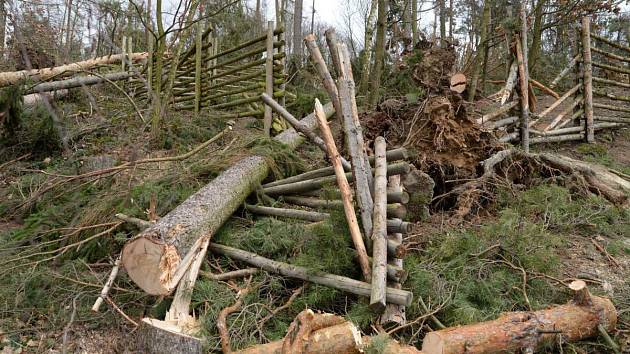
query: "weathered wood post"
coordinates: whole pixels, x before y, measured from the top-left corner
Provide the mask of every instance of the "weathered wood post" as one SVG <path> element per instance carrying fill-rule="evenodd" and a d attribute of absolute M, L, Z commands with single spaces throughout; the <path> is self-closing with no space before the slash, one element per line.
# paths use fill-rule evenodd
<path fill-rule="evenodd" d="M 274 38 L 274 21 L 268 21 L 267 37 L 266 42 L 266 61 L 265 90 L 266 94 L 273 98 L 273 62 L 274 50 L 273 46 Z M 264 129 L 265 135 L 269 137 L 271 135 L 272 115 L 272 111 L 271 106 L 265 105 L 264 112 Z"/>
<path fill-rule="evenodd" d="M 592 79 L 592 65 L 590 43 L 590 18 L 586 16 L 582 18 L 581 35 L 582 48 L 583 66 L 583 91 L 584 105 L 585 127 L 585 135 L 586 141 L 590 143 L 594 142 L 593 113 L 593 102 Z"/>
<path fill-rule="evenodd" d="M 194 108 L 195 114 L 199 114 L 201 106 L 201 93 L 202 59 L 202 49 L 203 45 L 202 38 L 202 28 L 201 23 L 203 22 L 199 20 L 196 24 L 195 43 L 195 95 Z"/>
<path fill-rule="evenodd" d="M 373 210 L 372 246 L 373 251 L 372 256 L 373 260 L 372 265 L 372 285 L 370 301 L 370 308 L 377 313 L 381 313 L 386 309 L 387 251 L 387 178 L 386 142 L 384 138 L 379 136 L 375 141 L 375 164 L 374 187 L 374 206 Z"/>

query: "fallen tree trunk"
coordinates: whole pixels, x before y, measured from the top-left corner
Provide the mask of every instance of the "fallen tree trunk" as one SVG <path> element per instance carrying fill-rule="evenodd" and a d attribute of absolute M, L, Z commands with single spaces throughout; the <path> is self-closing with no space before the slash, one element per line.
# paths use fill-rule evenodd
<path fill-rule="evenodd" d="M 239 161 L 186 200 L 180 205 L 125 244 L 122 255 L 122 263 L 130 277 L 145 292 L 155 295 L 165 295 L 171 293 L 191 263 L 194 252 L 190 252 L 202 237 L 214 234 L 242 203 L 245 199 L 268 174 L 269 168 L 263 157 L 257 156 L 250 156 Z M 294 148 L 302 142 L 303 138 L 292 128 L 277 136 L 275 140 Z M 311 115 L 301 120 L 307 127 L 316 127 L 315 116 Z M 326 105 L 326 115 L 333 115 L 332 105 Z"/>
<path fill-rule="evenodd" d="M 0 87 L 8 86 L 18 83 L 23 80 L 30 80 L 35 82 L 48 80 L 54 77 L 60 77 L 67 76 L 90 69 L 96 66 L 101 65 L 115 64 L 122 61 L 126 54 L 115 54 L 117 55 L 105 56 L 84 61 L 72 63 L 56 67 L 9 72 L 0 73 Z M 147 53 L 133 53 L 128 56 L 133 61 L 138 61 L 146 59 L 148 55 Z"/>
<path fill-rule="evenodd" d="M 53 91 L 63 89 L 75 88 L 77 87 L 94 85 L 102 82 L 123 80 L 134 76 L 136 74 L 129 72 L 118 72 L 114 73 L 111 73 L 100 76 L 93 75 L 77 77 L 64 80 L 40 83 L 28 90 L 27 93 L 32 93 Z"/>
<path fill-rule="evenodd" d="M 574 341 L 594 336 L 598 333 L 598 325 L 602 326 L 609 331 L 615 328 L 617 320 L 617 314 L 614 306 L 609 299 L 586 295 L 589 301 L 584 301 L 584 292 L 580 291 L 576 297 L 576 301 L 571 303 L 533 312 L 511 312 L 503 314 L 496 320 L 430 332 L 424 337 L 422 351 L 428 354 L 464 354 L 517 352 L 521 351 L 533 353 L 536 349 L 546 344 L 552 344 L 558 340 L 558 335 L 562 335 L 562 342 Z"/>
<path fill-rule="evenodd" d="M 34 107 L 40 104 L 43 104 L 45 100 L 52 100 L 66 96 L 68 94 L 68 90 L 57 90 L 59 91 L 40 93 L 36 93 L 30 94 L 23 96 L 23 104 L 25 108 L 29 109 Z"/>
<path fill-rule="evenodd" d="M 216 244 L 210 244 L 210 250 L 215 253 L 219 254 L 253 265 L 266 271 L 330 287 L 361 296 L 369 297 L 371 292 L 371 286 L 367 283 L 346 277 L 320 272 L 315 272 L 306 268 L 276 261 L 268 259 L 253 253 L 222 245 Z M 388 303 L 391 303 L 409 306 L 413 297 L 411 292 L 399 289 L 387 288 L 386 293 L 386 299 Z"/>

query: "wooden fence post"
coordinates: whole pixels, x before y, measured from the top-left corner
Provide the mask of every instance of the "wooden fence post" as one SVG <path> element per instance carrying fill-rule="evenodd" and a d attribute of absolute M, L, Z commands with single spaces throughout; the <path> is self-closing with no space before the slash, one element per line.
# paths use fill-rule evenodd
<path fill-rule="evenodd" d="M 266 42 L 266 64 L 265 87 L 265 92 L 271 97 L 273 97 L 273 60 L 274 52 L 273 48 L 274 36 L 274 21 L 268 21 L 267 37 Z M 272 108 L 265 104 L 264 113 L 264 131 L 266 136 L 269 137 L 271 134 L 272 116 Z"/>
<path fill-rule="evenodd" d="M 583 89 L 585 124 L 585 133 L 586 141 L 590 143 L 594 142 L 593 111 L 592 71 L 592 67 L 590 43 L 590 18 L 586 16 L 582 18 L 581 34 L 583 63 Z"/>
<path fill-rule="evenodd" d="M 194 110 L 195 114 L 199 114 L 201 105 L 201 87 L 202 65 L 202 30 L 201 21 L 199 20 L 196 25 L 195 44 L 196 45 L 195 52 L 195 93 Z"/>

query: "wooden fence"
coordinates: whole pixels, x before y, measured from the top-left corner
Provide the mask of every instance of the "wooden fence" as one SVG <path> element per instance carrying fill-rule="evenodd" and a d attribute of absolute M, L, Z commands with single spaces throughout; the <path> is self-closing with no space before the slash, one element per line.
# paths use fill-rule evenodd
<path fill-rule="evenodd" d="M 260 93 L 268 93 L 284 105 L 286 75 L 285 70 L 285 42 L 283 38 L 283 28 L 274 28 L 271 21 L 265 34 L 235 46 L 226 48 L 219 37 L 212 36 L 212 32 L 208 29 L 202 32 L 198 31 L 193 45 L 181 55 L 178 61 L 171 103 L 176 108 L 193 110 L 198 113 L 202 108 L 221 112 L 217 115 L 226 118 L 251 117 L 261 117 L 266 115 L 265 108 L 260 99 Z M 138 97 L 146 97 L 146 88 L 138 84 L 136 93 Z M 172 60 L 167 60 L 164 66 L 166 73 L 172 64 Z M 270 121 L 271 111 L 267 114 Z"/>
<path fill-rule="evenodd" d="M 552 82 L 548 87 L 542 87 L 557 98 L 549 107 L 537 114 L 531 114 L 525 132 L 529 138 L 529 143 L 555 142 L 575 140 L 583 140 L 591 143 L 595 141 L 595 130 L 615 128 L 630 124 L 630 96 L 611 91 L 615 87 L 619 92 L 630 88 L 630 48 L 592 33 L 590 29 L 590 18 L 584 16 L 580 26 L 576 28 L 576 36 L 574 57 Z M 518 111 L 520 96 L 515 94 L 516 100 L 508 102 L 518 76 L 517 74 L 507 77 L 505 88 L 496 94 L 501 97 L 501 107 L 483 116 L 478 122 L 486 129 L 503 131 L 500 140 L 504 142 L 522 142 L 520 136 L 523 132 L 521 115 Z M 560 96 L 553 91 L 561 82 L 566 82 L 570 73 L 574 74 L 572 87 Z M 513 114 L 509 118 L 497 119 L 504 115 L 509 115 L 511 110 Z M 517 72 L 510 69 L 511 74 Z M 533 92 L 530 86 L 529 91 Z"/>

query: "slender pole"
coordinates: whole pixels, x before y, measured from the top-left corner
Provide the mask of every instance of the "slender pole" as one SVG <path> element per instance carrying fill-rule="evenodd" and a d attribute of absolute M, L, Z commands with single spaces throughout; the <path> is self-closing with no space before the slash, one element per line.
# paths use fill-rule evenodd
<path fill-rule="evenodd" d="M 341 194 L 345 213 L 352 239 L 357 253 L 360 266 L 365 280 L 370 282 L 371 278 L 370 266 L 365 245 L 362 238 L 352 201 L 352 193 L 342 166 L 339 154 L 335 144 L 334 139 L 322 107 L 319 100 L 315 99 L 315 113 L 322 133 L 322 137 L 326 144 L 328 151 L 328 156 L 332 163 L 335 170 L 336 178 Z"/>
<path fill-rule="evenodd" d="M 373 221 L 372 242 L 372 255 L 373 259 L 372 266 L 372 288 L 370 300 L 370 308 L 378 313 L 382 313 L 385 309 L 386 305 L 386 294 L 385 294 L 387 275 L 387 201 L 387 174 L 386 143 L 384 138 L 379 136 L 375 141 L 375 164 L 374 187 L 374 205 L 372 221 Z"/>
<path fill-rule="evenodd" d="M 195 114 L 199 114 L 201 106 L 201 89 L 202 81 L 201 83 L 202 69 L 202 30 L 201 21 L 198 21 L 196 25 L 195 44 L 196 42 L 195 61 L 195 93 L 194 110 Z"/>
<path fill-rule="evenodd" d="M 122 51 L 121 62 L 121 71 L 125 71 L 126 54 L 127 47 L 126 42 L 127 44 L 127 38 L 126 36 L 122 36 L 122 42 L 121 47 Z"/>
<path fill-rule="evenodd" d="M 586 141 L 590 143 L 594 143 L 593 112 L 593 101 L 592 78 L 592 65 L 590 43 L 590 18 L 586 16 L 582 18 L 582 32 L 581 36 L 582 42 L 583 70 L 583 90 L 585 122 L 585 131 Z"/>
<path fill-rule="evenodd" d="M 520 5 L 520 18 L 521 22 L 520 41 L 520 45 L 517 40 L 517 57 L 519 64 L 520 81 L 521 101 L 521 126 L 520 130 L 521 142 L 521 146 L 525 152 L 529 152 L 529 100 L 529 89 L 528 91 L 529 81 L 528 63 L 527 52 L 527 26 L 526 5 L 525 0 L 521 0 Z"/>
<path fill-rule="evenodd" d="M 273 55 L 274 27 L 274 21 L 268 21 L 267 37 L 266 46 L 267 50 L 266 53 L 266 72 L 265 81 L 266 85 L 265 90 L 266 94 L 272 97 L 273 95 Z M 271 106 L 265 105 L 264 110 L 264 131 L 266 136 L 269 137 L 271 134 L 272 116 L 272 111 Z"/>

